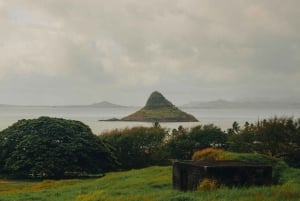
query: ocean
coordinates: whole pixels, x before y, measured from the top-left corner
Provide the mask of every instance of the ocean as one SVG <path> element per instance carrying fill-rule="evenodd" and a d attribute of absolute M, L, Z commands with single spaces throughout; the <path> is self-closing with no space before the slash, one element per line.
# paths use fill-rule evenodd
<path fill-rule="evenodd" d="M 121 108 L 82 107 L 72 107 L 28 106 L 0 106 L 0 130 L 4 129 L 21 119 L 30 119 L 37 118 L 41 116 L 46 116 L 77 120 L 81 121 L 90 127 L 95 134 L 99 135 L 103 132 L 118 128 L 118 129 L 137 126 L 152 126 L 152 123 L 140 122 L 127 122 L 115 121 L 111 122 L 107 121 L 98 121 L 116 117 L 119 118 L 129 115 L 139 109 L 135 107 Z M 159 124 L 163 127 L 171 130 L 181 125 L 185 128 L 190 128 L 202 124 L 207 124 L 212 123 L 224 130 L 230 128 L 233 122 L 236 121 L 243 126 L 245 122 L 254 123 L 259 120 L 276 116 L 281 117 L 281 116 L 288 117 L 300 118 L 300 108 L 274 108 L 270 109 L 254 108 L 180 108 L 183 110 L 195 116 L 200 122 L 183 122 L 161 123 Z"/>

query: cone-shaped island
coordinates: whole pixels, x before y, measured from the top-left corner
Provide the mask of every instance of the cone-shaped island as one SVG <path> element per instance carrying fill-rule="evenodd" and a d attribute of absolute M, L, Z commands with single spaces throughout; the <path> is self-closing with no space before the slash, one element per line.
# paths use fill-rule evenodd
<path fill-rule="evenodd" d="M 146 105 L 141 109 L 134 113 L 119 120 L 124 121 L 133 121 L 154 122 L 196 122 L 198 121 L 193 115 L 186 113 L 182 111 L 165 98 L 162 94 L 156 91 L 152 93 L 147 101 Z"/>

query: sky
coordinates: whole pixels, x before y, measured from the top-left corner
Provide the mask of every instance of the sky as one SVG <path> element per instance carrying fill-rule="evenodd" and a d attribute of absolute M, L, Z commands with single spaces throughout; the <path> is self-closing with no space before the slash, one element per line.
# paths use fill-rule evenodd
<path fill-rule="evenodd" d="M 218 99 L 235 100 L 284 100 L 300 102 L 300 0 L 294 0 L 169 0 L 83 0 L 0 0 L 0 104 L 37 105 L 59 105 L 96 103 L 104 100 L 123 105 L 143 105 L 152 91 L 159 91 L 175 104 L 182 104 L 193 101 L 206 101 Z"/>

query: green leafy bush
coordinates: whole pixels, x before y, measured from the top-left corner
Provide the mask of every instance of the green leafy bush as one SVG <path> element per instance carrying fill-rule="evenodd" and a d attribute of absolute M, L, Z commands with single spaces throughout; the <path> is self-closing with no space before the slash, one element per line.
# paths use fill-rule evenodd
<path fill-rule="evenodd" d="M 167 135 L 167 131 L 159 126 L 155 126 L 150 128 L 143 127 L 139 127 L 129 128 L 118 130 L 118 129 L 102 134 L 100 138 L 114 147 L 114 152 L 118 159 L 121 164 L 120 168 L 123 169 L 139 168 L 144 167 L 151 165 L 160 164 L 165 162 L 165 155 L 163 152 L 164 141 Z"/>
<path fill-rule="evenodd" d="M 104 143 L 97 136 L 93 135 L 89 127 L 78 121 L 68 120 L 56 118 L 45 117 L 41 117 L 37 119 L 25 120 L 21 120 L 4 130 L 0 132 L 0 167 L 1 173 L 17 177 L 41 177 L 60 178 L 68 175 L 75 175 L 91 173 L 100 173 L 104 171 L 111 170 L 115 163 L 115 159 L 108 146 Z"/>
<path fill-rule="evenodd" d="M 254 152 L 278 158 L 283 160 L 291 166 L 295 167 L 299 167 L 300 165 L 299 161 L 300 157 L 300 119 L 295 119 L 292 117 L 276 117 L 275 117 L 258 121 L 254 124 L 250 124 L 246 122 L 243 128 L 240 128 L 235 124 L 232 129 L 228 129 L 228 150 L 236 152 L 250 152 L 248 153 Z"/>

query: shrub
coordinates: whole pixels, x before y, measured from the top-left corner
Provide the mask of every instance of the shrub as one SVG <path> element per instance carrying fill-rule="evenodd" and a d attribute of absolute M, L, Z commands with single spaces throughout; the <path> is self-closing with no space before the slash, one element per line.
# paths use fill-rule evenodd
<path fill-rule="evenodd" d="M 225 146 L 226 145 L 227 137 L 225 133 L 218 127 L 212 124 L 208 124 L 206 125 L 200 125 L 195 127 L 191 129 L 190 135 L 192 140 L 196 143 L 195 146 L 195 148 L 201 149 L 209 147 L 217 147 L 221 148 Z"/>
<path fill-rule="evenodd" d="M 218 185 L 216 180 L 212 179 L 211 179 L 206 178 L 202 180 L 197 187 L 197 190 L 201 191 L 205 191 L 203 192 L 207 191 L 214 190 L 218 188 Z"/>
<path fill-rule="evenodd" d="M 115 154 L 121 164 L 121 169 L 142 168 L 151 165 L 155 165 L 160 164 L 165 162 L 164 155 L 162 152 L 162 148 L 164 144 L 164 140 L 167 134 L 166 130 L 157 126 L 149 128 L 143 127 L 138 127 L 122 129 L 118 130 L 118 129 L 102 134 L 100 138 L 111 145 L 115 150 Z"/>
<path fill-rule="evenodd" d="M 224 160 L 225 158 L 225 151 L 224 151 L 220 149 L 211 148 L 207 148 L 195 152 L 192 157 L 192 160 Z"/>
<path fill-rule="evenodd" d="M 234 133 L 232 128 L 228 134 L 228 149 L 231 151 L 244 153 L 247 152 L 249 153 L 254 152 L 278 158 L 284 160 L 290 165 L 294 167 L 299 167 L 300 165 L 299 161 L 300 157 L 300 119 L 295 119 L 292 117 L 278 117 L 274 117 L 269 119 L 265 119 L 254 124 L 245 123 L 244 128 L 235 130 Z"/>
<path fill-rule="evenodd" d="M 92 133 L 89 127 L 78 121 L 68 120 L 57 118 L 41 117 L 37 119 L 21 120 L 4 130 L 0 132 L 0 171 L 12 177 L 44 177 L 59 178 L 64 177 L 69 174 L 73 174 L 100 173 L 104 171 L 110 170 L 115 163 L 115 159 L 112 154 L 109 147 L 105 143 Z"/>

